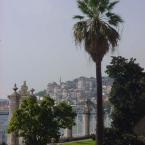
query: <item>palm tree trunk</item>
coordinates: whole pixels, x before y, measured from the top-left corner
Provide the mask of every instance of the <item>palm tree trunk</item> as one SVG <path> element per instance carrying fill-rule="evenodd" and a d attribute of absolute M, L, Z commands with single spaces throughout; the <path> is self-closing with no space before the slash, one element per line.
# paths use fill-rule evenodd
<path fill-rule="evenodd" d="M 103 145 L 103 132 L 104 128 L 103 113 L 103 107 L 102 92 L 102 82 L 101 67 L 101 61 L 102 60 L 96 62 L 96 81 L 97 89 L 96 102 L 97 100 L 96 115 L 97 119 L 96 120 L 96 145 Z"/>

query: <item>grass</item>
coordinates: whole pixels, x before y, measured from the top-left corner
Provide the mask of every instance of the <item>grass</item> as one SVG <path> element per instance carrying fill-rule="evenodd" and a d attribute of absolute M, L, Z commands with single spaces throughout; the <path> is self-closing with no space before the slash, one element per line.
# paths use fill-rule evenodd
<path fill-rule="evenodd" d="M 95 141 L 94 141 L 90 139 L 88 140 L 77 141 L 61 144 L 64 145 L 95 145 Z"/>

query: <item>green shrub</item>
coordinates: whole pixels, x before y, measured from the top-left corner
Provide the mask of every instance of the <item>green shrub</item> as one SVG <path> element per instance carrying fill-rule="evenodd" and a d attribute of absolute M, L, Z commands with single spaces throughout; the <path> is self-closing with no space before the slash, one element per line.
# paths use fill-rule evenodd
<path fill-rule="evenodd" d="M 145 145 L 145 143 L 138 138 L 135 134 L 126 133 L 122 134 L 116 129 L 110 128 L 105 128 L 104 133 L 104 145 Z"/>
<path fill-rule="evenodd" d="M 6 145 L 6 143 L 2 142 L 4 143 L 0 144 L 1 145 Z"/>
<path fill-rule="evenodd" d="M 118 130 L 113 128 L 105 128 L 104 133 L 104 145 L 124 145 L 122 144 L 121 144 L 120 139 L 121 141 L 121 136 Z"/>
<path fill-rule="evenodd" d="M 144 143 L 140 140 L 139 140 L 137 136 L 133 134 L 123 134 L 122 136 L 122 140 L 124 144 L 125 145 L 130 145 L 128 144 L 133 145 L 145 145 L 145 143 Z"/>
<path fill-rule="evenodd" d="M 90 137 L 92 140 L 95 140 L 96 138 L 95 134 L 91 134 Z"/>

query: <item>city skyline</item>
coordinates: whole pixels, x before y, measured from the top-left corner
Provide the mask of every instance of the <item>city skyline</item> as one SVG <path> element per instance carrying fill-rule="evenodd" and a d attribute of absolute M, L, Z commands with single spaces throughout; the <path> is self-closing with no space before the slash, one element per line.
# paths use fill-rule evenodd
<path fill-rule="evenodd" d="M 79 13 L 77 9 L 76 1 L 70 0 L 71 1 L 65 0 L 58 1 L 54 0 L 46 0 L 42 1 L 38 0 L 23 0 L 21 1 L 17 0 L 13 0 L 13 2 L 9 0 L 0 0 L 0 21 L 1 19 L 0 28 L 0 69 L 1 73 L 0 80 L 0 97 L 5 98 L 12 92 L 12 88 L 15 82 L 20 86 L 25 79 L 30 87 L 34 87 L 38 91 L 46 87 L 47 83 L 55 81 L 58 82 L 61 75 L 63 81 L 71 80 L 75 78 L 80 76 L 84 76 L 88 77 L 95 76 L 95 68 L 93 63 L 86 54 L 83 49 L 77 49 L 73 41 L 72 31 L 72 27 L 75 22 L 72 18 L 74 15 Z M 115 10 L 118 13 L 122 16 L 125 22 L 122 26 L 121 40 L 117 49 L 114 55 L 120 55 L 124 56 L 128 58 L 133 57 L 137 58 L 137 62 L 145 69 L 145 61 L 144 57 L 145 53 L 145 43 L 144 39 L 145 33 L 145 29 L 142 29 L 145 24 L 145 8 L 144 10 L 145 1 L 140 0 L 140 3 L 137 1 L 122 0 L 117 6 Z M 104 72 L 106 64 L 109 64 L 110 58 L 110 53 L 103 59 L 103 72 Z"/>

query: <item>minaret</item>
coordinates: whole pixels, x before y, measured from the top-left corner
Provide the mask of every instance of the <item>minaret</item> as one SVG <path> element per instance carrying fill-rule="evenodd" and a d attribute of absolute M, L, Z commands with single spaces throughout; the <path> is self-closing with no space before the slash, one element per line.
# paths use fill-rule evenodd
<path fill-rule="evenodd" d="M 13 94 L 8 96 L 9 100 L 9 122 L 15 110 L 18 109 L 19 105 L 20 96 L 17 92 L 17 88 L 18 89 L 16 85 L 15 83 L 13 90 L 14 90 L 14 93 Z M 17 132 L 12 132 L 12 133 L 8 135 L 8 145 L 19 145 L 19 140 L 17 136 Z"/>

